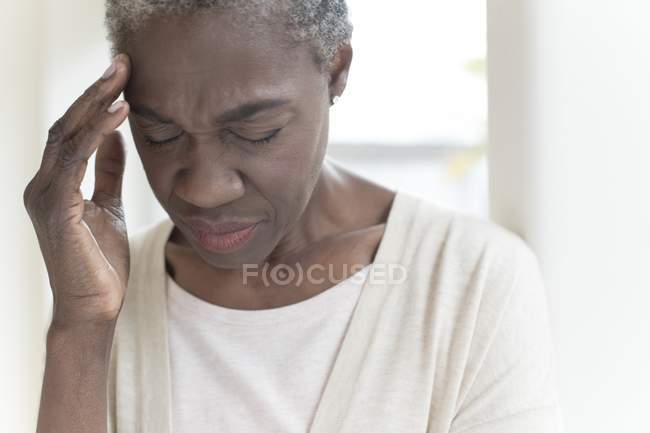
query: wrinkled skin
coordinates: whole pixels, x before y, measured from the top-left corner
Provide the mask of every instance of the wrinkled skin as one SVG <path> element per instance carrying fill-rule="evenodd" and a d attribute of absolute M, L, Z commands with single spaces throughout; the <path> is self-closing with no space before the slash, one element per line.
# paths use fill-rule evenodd
<path fill-rule="evenodd" d="M 330 99 L 344 91 L 352 57 L 352 47 L 344 46 L 325 75 L 319 71 L 308 46 L 288 47 L 279 24 L 270 22 L 266 28 L 252 30 L 234 24 L 228 13 L 216 13 L 205 16 L 156 17 L 129 43 L 127 51 L 133 62 L 133 72 L 124 95 L 132 107 L 129 119 L 137 149 L 155 195 L 176 225 L 166 249 L 168 268 L 181 287 L 208 301 L 235 308 L 261 308 L 288 304 L 308 297 L 334 284 L 305 285 L 297 290 L 265 287 L 255 279 L 242 286 L 242 264 L 317 263 L 366 264 L 371 261 L 383 230 L 383 223 L 393 196 L 392 192 L 366 181 L 324 158 L 328 139 Z M 201 248 L 182 219 L 192 215 L 260 219 L 264 221 L 244 247 L 231 252 L 213 252 Z M 283 100 L 283 104 L 240 120 L 223 120 L 223 113 L 242 104 L 265 99 Z M 269 143 L 254 144 L 249 141 L 263 139 L 278 131 Z M 175 139 L 154 148 L 144 137 L 156 141 Z"/>

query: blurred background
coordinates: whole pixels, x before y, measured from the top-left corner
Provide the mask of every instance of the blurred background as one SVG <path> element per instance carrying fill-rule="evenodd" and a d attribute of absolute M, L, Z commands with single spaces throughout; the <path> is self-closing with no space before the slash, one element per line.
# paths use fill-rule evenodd
<path fill-rule="evenodd" d="M 558 386 L 567 432 L 650 432 L 650 276 L 650 168 L 650 57 L 648 53 L 650 6 L 646 0 L 544 0 L 369 1 L 348 0 L 353 24 L 354 60 L 346 92 L 332 109 L 329 156 L 379 182 L 497 222 L 522 235 L 535 250 L 543 268 L 557 352 Z M 0 119 L 3 155 L 0 175 L 4 201 L 2 217 L 4 247 L 0 252 L 3 277 L 0 302 L 0 432 L 34 432 L 41 385 L 45 336 L 52 300 L 36 238 L 22 203 L 22 191 L 38 167 L 48 128 L 110 63 L 101 0 L 1 0 L 0 43 L 2 53 Z M 129 148 L 124 197 L 130 232 L 165 216 L 149 189 L 126 124 L 121 127 Z M 91 162 L 82 190 L 90 196 L 93 183 Z"/>

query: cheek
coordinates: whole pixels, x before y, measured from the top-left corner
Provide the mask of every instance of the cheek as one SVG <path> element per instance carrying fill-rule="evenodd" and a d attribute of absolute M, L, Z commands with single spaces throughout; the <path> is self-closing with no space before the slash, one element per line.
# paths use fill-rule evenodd
<path fill-rule="evenodd" d="M 269 143 L 269 152 L 261 152 L 256 156 L 251 155 L 242 160 L 243 171 L 249 175 L 256 186 L 262 190 L 277 191 L 286 196 L 296 196 L 302 193 L 309 194 L 320 169 L 326 149 L 327 135 L 322 121 L 307 126 L 292 127 L 274 143 Z"/>
<path fill-rule="evenodd" d="M 149 184 L 155 196 L 164 208 L 172 189 L 173 181 L 173 174 L 176 169 L 173 163 L 168 162 L 163 158 L 159 158 L 142 149 L 143 144 L 136 144 L 140 159 Z"/>
<path fill-rule="evenodd" d="M 165 208 L 167 208 L 166 204 L 171 193 L 172 189 L 172 178 L 165 174 L 168 172 L 164 167 L 158 166 L 152 166 L 146 169 L 150 185 L 154 194 L 161 205 Z"/>
<path fill-rule="evenodd" d="M 327 141 L 326 119 L 305 126 L 292 128 L 291 134 L 285 135 L 273 151 L 262 152 L 257 156 L 242 160 L 244 171 L 261 194 L 272 203 L 277 212 L 285 215 L 285 218 L 292 219 L 291 215 L 301 211 L 309 200 L 318 177 L 325 153 Z"/>
<path fill-rule="evenodd" d="M 133 139 L 145 173 L 149 184 L 155 196 L 164 209 L 173 189 L 174 176 L 179 167 L 177 167 L 177 160 L 163 152 L 157 153 L 147 149 L 147 144 L 137 128 L 131 124 L 131 130 Z"/>

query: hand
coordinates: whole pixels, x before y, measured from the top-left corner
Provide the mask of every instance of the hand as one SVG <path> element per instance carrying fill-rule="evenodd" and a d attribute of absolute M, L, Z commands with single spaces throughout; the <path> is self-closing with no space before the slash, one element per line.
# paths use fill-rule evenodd
<path fill-rule="evenodd" d="M 122 182 L 125 165 L 125 149 L 121 134 L 114 130 L 128 117 L 129 107 L 125 101 L 113 103 L 125 87 L 130 73 L 130 61 L 127 55 L 121 54 L 114 59 L 112 74 L 106 78 L 102 77 L 89 87 L 50 129 L 39 170 L 24 190 L 24 202 L 36 232 L 40 248 L 45 262 L 54 299 L 52 326 L 111 324 L 117 319 L 125 294 L 129 271 L 129 253 L 127 232 L 121 198 Z M 80 188 L 89 158 L 97 149 L 94 193 L 91 200 L 84 200 Z"/>

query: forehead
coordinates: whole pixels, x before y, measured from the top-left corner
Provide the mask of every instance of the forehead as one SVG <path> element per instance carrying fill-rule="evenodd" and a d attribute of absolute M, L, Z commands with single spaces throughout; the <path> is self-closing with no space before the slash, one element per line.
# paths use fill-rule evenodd
<path fill-rule="evenodd" d="M 227 11 L 188 15 L 172 15 L 152 17 L 128 42 L 127 51 L 132 61 L 132 73 L 125 94 L 139 102 L 160 106 L 178 103 L 194 103 L 203 99 L 214 101 L 224 101 L 224 105 L 231 105 L 244 100 L 279 97 L 292 98 L 314 87 L 314 81 L 320 78 L 310 50 L 306 45 L 292 46 L 284 33 L 283 23 L 270 21 L 256 25 L 246 25 Z"/>

